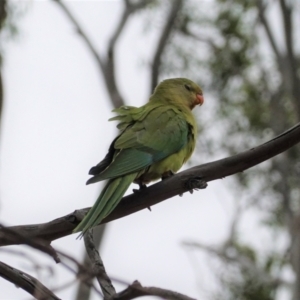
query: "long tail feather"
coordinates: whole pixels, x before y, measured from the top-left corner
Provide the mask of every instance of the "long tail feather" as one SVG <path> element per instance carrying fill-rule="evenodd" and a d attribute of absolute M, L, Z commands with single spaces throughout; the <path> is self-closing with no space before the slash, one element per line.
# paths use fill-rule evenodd
<path fill-rule="evenodd" d="M 129 186 L 133 181 L 138 173 L 132 173 L 134 174 L 129 174 L 121 177 L 109 180 L 106 184 L 104 188 L 98 198 L 96 202 L 83 219 L 73 231 L 74 232 L 78 232 L 82 231 L 80 237 L 84 235 L 87 230 L 97 225 L 107 216 L 113 211 L 125 193 Z"/>

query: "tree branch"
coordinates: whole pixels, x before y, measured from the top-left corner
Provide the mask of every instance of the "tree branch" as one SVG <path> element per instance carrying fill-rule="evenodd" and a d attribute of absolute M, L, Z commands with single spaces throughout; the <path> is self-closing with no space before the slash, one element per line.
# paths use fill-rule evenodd
<path fill-rule="evenodd" d="M 284 28 L 285 35 L 285 39 L 287 50 L 288 55 L 291 60 L 291 63 L 295 64 L 295 60 L 293 48 L 293 35 L 292 12 L 292 8 L 288 6 L 285 0 L 280 0 L 281 14 L 282 12 Z"/>
<path fill-rule="evenodd" d="M 140 283 L 137 281 L 130 285 L 124 290 L 122 292 L 116 293 L 111 281 L 107 274 L 102 260 L 94 244 L 92 230 L 90 230 L 84 235 L 84 239 L 86 250 L 90 258 L 92 266 L 92 271 L 96 276 L 101 288 L 105 299 L 114 300 L 120 300 L 133 299 L 138 297 L 150 295 L 162 297 L 163 299 L 180 300 L 195 300 L 185 295 L 172 291 L 154 287 L 142 287 Z"/>
<path fill-rule="evenodd" d="M 96 275 L 97 280 L 100 285 L 102 291 L 104 296 L 104 299 L 107 299 L 111 297 L 116 293 L 115 288 L 114 288 L 110 279 L 107 274 L 102 260 L 95 246 L 93 239 L 93 232 L 92 230 L 88 230 L 88 231 L 84 236 L 84 241 L 86 249 L 86 250 L 91 261 L 92 268 L 92 272 Z"/>
<path fill-rule="evenodd" d="M 165 200 L 188 191 L 192 188 L 197 188 L 204 181 L 208 182 L 226 177 L 246 170 L 283 152 L 300 142 L 300 122 L 297 125 L 271 140 L 259 146 L 230 157 L 194 167 L 179 173 L 163 181 L 157 183 L 137 193 L 124 197 L 114 211 L 101 222 L 106 223 L 126 216 L 159 203 Z M 0 246 L 16 244 L 15 240 L 10 238 L 6 229 L 11 229 L 29 238 L 37 238 L 42 239 L 49 243 L 54 240 L 72 234 L 73 229 L 77 226 L 89 209 L 89 208 L 76 210 L 72 213 L 46 223 L 30 225 L 13 226 L 5 229 L 0 227 Z"/>
<path fill-rule="evenodd" d="M 81 26 L 78 21 L 64 3 L 60 0 L 54 0 L 60 7 L 74 26 L 86 45 L 88 49 L 96 61 L 98 68 L 104 79 L 112 104 L 115 108 L 124 104 L 123 98 L 121 96 L 117 86 L 115 76 L 114 53 L 115 46 L 119 37 L 121 34 L 130 15 L 134 12 L 144 7 L 150 0 L 142 0 L 133 4 L 128 0 L 124 1 L 125 5 L 125 8 L 117 26 L 111 37 L 108 45 L 106 58 L 102 58 L 96 49 L 91 40 Z M 76 298 L 79 299 L 89 299 L 93 277 L 89 276 L 85 281 L 81 281 L 79 285 Z M 97 236 L 96 240 L 97 248 L 100 246 L 101 240 L 100 236 L 102 237 L 105 227 L 105 225 L 101 227 L 101 234 Z M 89 258 L 85 254 L 84 261 L 84 265 L 89 268 Z"/>
<path fill-rule="evenodd" d="M 107 90 L 109 94 L 111 101 L 114 107 L 118 107 L 124 104 L 124 102 L 118 90 L 115 79 L 114 68 L 114 64 L 113 49 L 108 49 L 108 53 L 107 58 L 102 58 L 96 49 L 91 40 L 81 26 L 78 21 L 65 4 L 60 0 L 52 0 L 59 5 L 70 21 L 72 23 L 92 54 L 96 61 L 100 71 L 104 78 L 106 85 Z M 116 41 L 116 40 L 125 24 L 127 20 L 127 15 L 125 22 L 124 19 L 124 13 L 120 23 L 123 24 L 121 28 L 118 25 L 117 30 L 119 34 L 114 33 L 113 36 L 115 36 L 115 42 L 113 43 L 113 47 Z"/>
<path fill-rule="evenodd" d="M 74 26 L 75 27 L 77 32 L 82 38 L 85 43 L 95 59 L 97 63 L 101 70 L 104 66 L 104 64 L 100 56 L 95 47 L 92 43 L 90 39 L 75 17 L 67 7 L 61 0 L 53 0 L 54 2 L 58 4 L 63 11 Z"/>
<path fill-rule="evenodd" d="M 116 28 L 110 39 L 110 41 L 108 45 L 106 57 L 103 69 L 102 69 L 104 76 L 105 81 L 113 104 L 115 108 L 119 107 L 124 105 L 124 101 L 120 94 L 116 84 L 115 69 L 115 48 L 116 44 L 128 21 L 130 16 L 137 11 L 144 8 L 148 4 L 154 0 L 142 0 L 136 3 L 132 3 L 128 0 L 124 0 L 125 6 L 122 15 Z"/>
<path fill-rule="evenodd" d="M 61 300 L 47 288 L 39 281 L 30 275 L 24 272 L 10 266 L 0 261 L 0 276 L 26 291 L 30 294 L 36 299 L 43 300 Z"/>
<path fill-rule="evenodd" d="M 170 10 L 169 15 L 166 21 L 165 26 L 162 31 L 159 40 L 155 53 L 152 64 L 151 79 L 151 94 L 156 86 L 157 86 L 158 82 L 159 70 L 161 63 L 161 57 L 169 39 L 169 37 L 172 31 L 173 28 L 174 30 L 174 25 L 179 12 L 182 6 L 183 1 L 181 0 L 175 0 L 171 1 L 172 5 Z"/>
<path fill-rule="evenodd" d="M 3 234 L 7 240 L 10 240 L 14 245 L 16 241 L 19 244 L 24 244 L 34 248 L 43 252 L 49 255 L 53 258 L 56 263 L 60 263 L 60 259 L 56 251 L 51 246 L 49 242 L 44 239 L 39 239 L 35 237 L 30 237 L 25 234 L 23 236 L 22 232 L 15 230 L 12 226 L 11 228 L 7 227 L 4 227 L 1 223 L 0 225 L 0 230 L 1 234 Z"/>
<path fill-rule="evenodd" d="M 180 33 L 199 42 L 207 44 L 211 49 L 215 51 L 218 50 L 218 47 L 215 42 L 213 38 L 206 37 L 202 35 L 201 36 L 194 33 L 190 30 L 188 28 L 184 28 L 184 30 L 179 30 L 178 33 Z"/>
<path fill-rule="evenodd" d="M 44 239 L 40 239 L 35 237 L 29 237 L 11 228 L 4 227 L 0 224 L 1 229 L 3 234 L 6 234 L 6 238 L 12 242 L 12 244 L 23 244 L 27 245 L 44 253 L 54 258 L 55 262 L 60 263 L 69 271 L 73 273 L 82 281 L 91 288 L 93 288 L 97 294 L 102 295 L 100 291 L 93 285 L 93 282 L 89 281 L 90 278 L 94 278 L 95 274 L 87 266 L 83 265 L 70 255 L 63 252 L 54 250 L 54 248 L 49 245 L 50 242 Z M 73 263 L 77 266 L 78 272 L 77 272 L 66 263 L 60 259 L 58 255 Z M 18 254 L 24 255 L 20 251 Z"/>
<path fill-rule="evenodd" d="M 110 39 L 106 52 L 106 57 L 101 57 L 96 48 L 93 44 L 87 33 L 83 29 L 75 17 L 64 3 L 63 1 L 59 0 L 52 0 L 59 5 L 70 21 L 74 26 L 95 59 L 100 70 L 103 76 L 106 86 L 108 92 L 112 103 L 115 108 L 124 105 L 124 101 L 119 90 L 117 86 L 115 74 L 115 47 L 118 40 L 125 27 L 130 16 L 137 11 L 143 8 L 154 0 L 142 0 L 136 3 L 132 3 L 127 0 L 124 1 L 125 4 L 123 12 L 118 24 Z"/>
<path fill-rule="evenodd" d="M 258 9 L 258 13 L 260 21 L 263 26 L 265 30 L 272 49 L 273 49 L 274 52 L 277 58 L 278 63 L 280 67 L 281 68 L 282 68 L 283 58 L 279 50 L 275 41 L 275 39 L 270 27 L 269 23 L 265 15 L 265 11 L 266 7 L 265 6 L 261 0 L 258 0 L 256 3 Z"/>
<path fill-rule="evenodd" d="M 279 69 L 280 69 L 282 78 L 285 85 L 285 89 L 291 92 L 292 97 L 294 98 L 293 104 L 298 116 L 298 120 L 300 120 L 300 104 L 299 100 L 300 94 L 300 81 L 297 74 L 297 70 L 298 62 L 296 57 L 294 53 L 293 44 L 293 34 L 292 11 L 292 7 L 288 6 L 285 0 L 280 0 L 280 6 L 283 19 L 284 34 L 286 49 L 287 54 L 281 54 L 277 45 L 269 24 L 265 15 L 265 11 L 266 7 L 264 6 L 263 1 L 258 0 L 256 3 L 260 20 L 266 32 L 268 39 L 277 59 Z"/>
<path fill-rule="evenodd" d="M 7 18 L 8 12 L 8 4 L 6 0 L 2 0 L 1 2 L 0 0 L 0 32 L 2 31 L 5 25 L 5 22 Z M 1 129 L 2 111 L 3 107 L 4 97 L 3 85 L 2 74 L 2 53 L 0 53 L 0 131 Z"/>
<path fill-rule="evenodd" d="M 288 81 L 291 86 L 291 94 L 294 99 L 293 103 L 296 109 L 298 117 L 298 120 L 300 120 L 300 103 L 299 99 L 300 95 L 300 80 L 298 76 L 298 66 L 293 47 L 293 37 L 294 31 L 292 19 L 292 4 L 287 4 L 285 0 L 280 0 L 281 14 L 282 12 L 285 37 L 286 47 L 287 51 L 286 58 L 288 63 L 289 75 Z M 299 294 L 300 297 L 300 291 Z"/>
<path fill-rule="evenodd" d="M 80 280 L 80 282 L 77 289 L 76 296 L 75 300 L 80 300 L 84 299 L 86 300 L 90 299 L 91 289 L 93 282 L 94 276 L 89 276 L 84 279 Z M 103 225 L 94 228 L 93 231 L 93 237 L 95 249 L 99 249 L 100 246 L 105 232 L 105 228 L 106 224 L 101 224 Z M 83 265 L 86 269 L 90 269 L 92 268 L 92 264 L 87 252 L 85 252 L 83 261 Z M 81 277 L 80 273 L 82 272 L 82 268 L 78 266 L 78 276 Z"/>
<path fill-rule="evenodd" d="M 185 295 L 172 291 L 155 287 L 143 287 L 138 281 L 134 281 L 133 283 L 124 290 L 123 291 L 116 294 L 112 297 L 107 299 L 112 300 L 128 300 L 133 299 L 144 296 L 157 296 L 163 298 L 161 299 L 178 300 L 196 300 Z"/>
<path fill-rule="evenodd" d="M 183 245 L 185 246 L 203 250 L 210 254 L 210 255 L 214 255 L 220 259 L 227 263 L 235 263 L 245 269 L 251 272 L 254 278 L 256 278 L 258 282 L 276 286 L 283 283 L 286 284 L 280 277 L 273 277 L 269 274 L 263 269 L 253 263 L 248 257 L 237 252 L 233 256 L 232 252 L 233 248 L 229 245 L 225 244 L 220 247 L 215 247 L 209 246 L 196 242 L 184 242 Z"/>

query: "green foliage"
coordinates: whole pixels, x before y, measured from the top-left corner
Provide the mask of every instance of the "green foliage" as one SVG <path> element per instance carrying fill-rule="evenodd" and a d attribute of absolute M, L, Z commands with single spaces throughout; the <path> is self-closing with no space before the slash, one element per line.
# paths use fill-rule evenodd
<path fill-rule="evenodd" d="M 226 261 L 226 265 L 225 270 L 220 278 L 221 287 L 226 287 L 222 291 L 217 293 L 214 298 L 216 299 L 233 300 L 274 300 L 276 295 L 277 289 L 279 286 L 279 282 L 276 277 L 272 278 L 271 274 L 276 273 L 282 264 L 282 259 L 275 253 L 271 253 L 264 258 L 258 258 L 256 251 L 248 245 L 242 244 L 235 242 L 226 249 L 225 257 L 221 258 Z"/>
<path fill-rule="evenodd" d="M 278 36 L 284 34 L 287 23 L 282 22 L 280 31 L 276 27 L 276 34 L 273 26 L 274 14 L 271 19 L 268 14 L 274 2 L 250 0 L 218 0 L 209 3 L 186 1 L 181 13 L 175 33 L 164 56 L 164 64 L 162 68 L 165 75 L 180 74 L 197 80 L 202 84 L 205 97 L 208 93 L 211 98 L 206 97 L 206 102 L 217 100 L 211 112 L 210 122 L 205 119 L 205 124 L 210 123 L 213 129 L 206 135 L 201 132 L 201 139 L 206 139 L 212 153 L 222 150 L 228 154 L 233 154 L 255 146 L 279 134 L 300 121 L 299 106 L 300 93 L 296 86 L 300 86 L 300 55 L 293 40 L 291 47 L 294 51 L 298 65 L 293 65 L 288 43 L 277 47 L 272 44 L 272 34 L 276 35 L 275 44 Z M 254 209 L 264 212 L 264 223 L 271 230 L 279 230 L 289 232 L 290 218 L 299 214 L 300 204 L 299 164 L 300 158 L 300 147 L 297 146 L 265 164 L 235 177 L 236 183 Z M 245 269 L 241 268 L 236 270 L 239 275 L 231 278 L 229 274 L 221 283 L 226 287 L 228 298 L 224 297 L 224 293 L 217 299 L 239 299 L 244 300 L 253 299 L 275 299 L 275 284 L 262 282 Z M 259 253 L 250 248 L 236 246 L 235 251 L 243 256 L 247 256 L 252 263 L 272 277 L 272 270 L 279 258 L 270 253 L 263 262 L 258 262 Z M 279 13 L 276 17 L 282 17 L 284 8 L 279 6 Z M 287 30 L 294 30 L 294 38 L 299 31 L 295 26 Z M 262 16 L 266 19 L 271 30 L 270 34 Z M 295 3 L 291 1 L 292 12 L 296 11 Z M 298 75 L 293 74 L 293 67 L 298 70 Z M 282 36 L 280 40 L 287 42 L 286 36 Z M 292 262 L 282 260 L 284 266 Z M 221 137 L 215 134 L 218 130 L 222 132 Z M 290 23 L 296 25 L 293 18 Z M 296 16 L 290 13 L 291 18 Z"/>
<path fill-rule="evenodd" d="M 236 153 L 252 147 L 282 132 L 300 120 L 295 108 L 297 105 L 296 98 L 286 79 L 288 70 L 282 68 L 282 57 L 277 57 L 271 46 L 259 17 L 259 6 L 257 1 L 245 1 L 235 0 L 227 1 L 219 0 L 210 5 L 212 13 L 208 13 L 208 7 L 196 5 L 191 1 L 187 1 L 179 19 L 178 26 L 171 42 L 165 54 L 163 69 L 165 74 L 172 75 L 181 72 L 187 77 L 196 78 L 204 87 L 204 93 L 209 92 L 218 102 L 211 116 L 211 121 L 217 131 L 219 123 L 225 139 L 215 139 L 213 134 L 207 137 L 212 153 L 220 149 L 230 154 Z M 282 204 L 282 198 L 288 199 L 294 205 L 291 194 L 299 193 L 298 177 L 294 166 L 300 159 L 299 147 L 295 147 L 279 158 L 263 168 L 258 167 L 255 177 L 261 177 L 260 190 L 267 194 L 277 194 L 273 201 L 277 204 L 267 217 L 273 224 L 282 224 L 281 216 L 285 214 Z M 246 185 L 251 186 L 251 178 L 246 175 L 236 176 L 242 187 Z M 283 180 L 287 186 L 283 192 Z M 283 165 L 289 166 L 289 172 Z"/>

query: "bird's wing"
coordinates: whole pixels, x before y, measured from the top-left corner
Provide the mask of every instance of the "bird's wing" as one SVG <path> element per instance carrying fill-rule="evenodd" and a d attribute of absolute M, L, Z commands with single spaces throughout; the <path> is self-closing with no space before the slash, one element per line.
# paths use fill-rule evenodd
<path fill-rule="evenodd" d="M 112 145 L 114 149 L 114 157 L 109 156 L 111 160 L 109 164 L 106 162 L 107 167 L 103 169 L 103 165 L 100 173 L 89 179 L 88 184 L 107 179 L 115 178 L 120 176 L 139 171 L 149 166 L 153 163 L 159 161 L 180 150 L 188 142 L 189 126 L 185 119 L 178 110 L 168 107 L 159 107 L 153 109 L 141 120 L 137 120 L 131 125 L 126 128 L 120 136 L 116 138 Z"/>

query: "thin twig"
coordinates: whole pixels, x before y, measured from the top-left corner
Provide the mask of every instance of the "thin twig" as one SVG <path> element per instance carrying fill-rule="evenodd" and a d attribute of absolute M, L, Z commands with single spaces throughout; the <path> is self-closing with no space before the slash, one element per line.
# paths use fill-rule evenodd
<path fill-rule="evenodd" d="M 26 273 L 10 266 L 0 261 L 0 276 L 26 291 L 30 294 L 36 299 L 43 300 L 61 300 L 39 281 L 37 279 Z"/>
<path fill-rule="evenodd" d="M 300 95 L 300 81 L 298 71 L 298 67 L 297 60 L 296 56 L 294 52 L 293 41 L 293 37 L 295 32 L 294 29 L 292 17 L 293 9 L 293 3 L 288 3 L 284 0 L 280 0 L 281 13 L 282 13 L 286 48 L 287 52 L 286 57 L 288 65 L 289 75 L 288 81 L 291 86 L 291 94 L 293 98 L 293 103 L 296 109 L 298 116 L 298 120 L 300 120 L 300 103 L 299 99 Z M 299 297 L 300 295 L 300 287 L 299 289 Z"/>
<path fill-rule="evenodd" d="M 4 0 L 0 1 L 0 33 L 6 26 L 5 27 L 5 22 L 8 17 L 9 11 L 10 11 L 8 8 L 8 2 L 7 0 Z M 3 109 L 4 95 L 3 85 L 2 74 L 2 53 L 0 53 L 0 130 L 1 128 L 2 110 Z"/>
<path fill-rule="evenodd" d="M 171 6 L 169 14 L 166 20 L 165 25 L 161 33 L 157 47 L 155 53 L 152 64 L 151 77 L 151 85 L 150 87 L 152 92 L 157 85 L 158 83 L 159 69 L 161 65 L 161 58 L 164 50 L 169 40 L 169 37 L 171 33 L 174 28 L 174 25 L 179 12 L 182 6 L 183 1 L 181 0 L 174 0 L 170 2 L 172 6 Z"/>
<path fill-rule="evenodd" d="M 197 181 L 200 185 L 203 181 L 207 182 L 226 177 L 246 170 L 275 156 L 285 151 L 300 142 L 300 123 L 299 123 L 282 134 L 267 142 L 259 146 L 230 157 L 194 167 L 179 173 L 163 181 L 157 183 L 137 193 L 124 197 L 114 211 L 106 218 L 101 223 L 106 223 L 121 218 L 180 194 L 187 192 L 191 189 L 190 183 L 196 183 L 195 188 L 197 188 Z M 40 224 L 15 226 L 9 227 L 8 228 L 20 233 L 28 238 L 37 238 L 45 240 L 49 243 L 54 240 L 64 236 L 72 234 L 72 230 L 76 227 L 90 208 L 77 210 L 72 213 L 49 222 Z M 0 246 L 22 243 L 22 239 L 18 242 L 9 238 L 4 228 L 0 228 Z"/>
<path fill-rule="evenodd" d="M 132 2 L 128 0 L 123 1 L 125 4 L 123 12 L 118 24 L 110 39 L 107 49 L 106 54 L 104 65 L 102 70 L 108 91 L 110 95 L 111 101 L 115 108 L 119 107 L 124 105 L 124 100 L 120 93 L 120 92 L 117 86 L 115 72 L 115 47 L 119 38 L 121 35 L 130 17 L 137 11 L 142 9 L 154 0 L 141 0 L 138 2 Z"/>
<path fill-rule="evenodd" d="M 5 227 L 0 224 L 0 230 L 2 230 L 8 240 L 9 240 L 14 244 L 25 244 L 31 247 L 49 255 L 58 263 L 59 263 L 72 273 L 77 276 L 77 270 L 75 270 L 59 258 L 59 255 L 64 258 L 70 261 L 76 265 L 79 273 L 82 274 L 79 279 L 83 280 L 86 278 L 90 278 L 94 276 L 94 273 L 71 256 L 61 251 L 56 250 L 50 245 L 48 241 L 38 238 L 34 237 L 30 237 L 23 233 L 11 228 Z M 100 291 L 91 283 L 85 281 L 85 283 L 95 290 L 97 294 L 102 295 Z"/>
<path fill-rule="evenodd" d="M 58 4 L 63 11 L 74 26 L 75 27 L 77 32 L 82 38 L 90 51 L 97 62 L 101 69 L 104 67 L 104 64 L 99 54 L 96 49 L 91 40 L 88 36 L 87 34 L 81 26 L 78 21 L 75 17 L 71 12 L 64 2 L 60 0 L 53 0 L 54 2 Z"/>
<path fill-rule="evenodd" d="M 236 251 L 235 255 L 231 254 L 233 253 L 232 243 L 230 246 L 227 242 L 220 246 L 221 247 L 215 246 L 216 247 L 206 245 L 198 242 L 183 242 L 183 245 L 189 247 L 193 248 L 200 249 L 208 253 L 217 257 L 227 263 L 231 264 L 235 263 L 243 268 L 244 268 L 251 272 L 253 276 L 257 279 L 258 282 L 265 283 L 271 285 L 277 286 L 280 284 L 287 284 L 287 282 L 278 277 L 273 277 L 269 274 L 262 268 L 256 265 L 245 255 L 241 254 Z"/>
<path fill-rule="evenodd" d="M 92 42 L 88 35 L 84 30 L 76 18 L 64 2 L 60 0 L 53 0 L 61 8 L 75 28 L 77 32 L 81 37 L 95 59 L 103 77 L 105 81 L 107 90 L 109 94 L 111 102 L 115 108 L 124 105 L 124 100 L 119 90 L 116 82 L 115 69 L 115 47 L 117 42 L 125 27 L 130 16 L 137 11 L 143 8 L 154 0 L 142 0 L 138 2 L 131 3 L 131 1 L 124 1 L 124 9 L 117 26 L 115 30 L 112 34 L 106 51 L 106 55 L 101 57 L 101 56 Z"/>
<path fill-rule="evenodd" d="M 114 295 L 113 297 L 109 298 L 109 300 L 128 300 L 133 299 L 144 296 L 157 296 L 163 299 L 176 300 L 197 300 L 195 299 L 187 296 L 173 291 L 155 287 L 143 287 L 138 281 L 134 281 L 133 284 L 129 285 L 125 290 Z"/>
<path fill-rule="evenodd" d="M 183 34 L 183 35 L 191 38 L 199 42 L 204 43 L 211 47 L 214 51 L 218 50 L 218 47 L 213 38 L 207 37 L 202 35 L 198 35 L 188 29 L 183 30 L 185 31 L 179 30 L 178 33 Z"/>
<path fill-rule="evenodd" d="M 279 3 L 280 3 L 281 11 L 283 18 L 283 22 L 285 35 L 285 39 L 288 55 L 291 60 L 291 64 L 295 63 L 294 51 L 293 46 L 293 37 L 294 31 L 292 19 L 292 9 L 291 5 L 287 4 L 285 0 L 280 0 Z"/>
<path fill-rule="evenodd" d="M 270 25 L 266 17 L 265 13 L 266 9 L 266 5 L 261 0 L 257 0 L 256 3 L 258 10 L 258 14 L 260 21 L 264 28 L 266 32 L 268 39 L 273 50 L 276 56 L 280 67 L 282 67 L 281 65 L 283 61 L 282 55 L 281 54 L 275 41 L 275 39 L 270 27 Z"/>
<path fill-rule="evenodd" d="M 88 299 L 90 298 L 91 288 L 94 277 L 93 275 L 92 277 L 86 278 L 86 280 L 85 281 L 81 280 L 77 288 L 76 297 L 75 299 L 78 300 L 84 299 Z M 95 248 L 99 250 L 105 231 L 105 226 L 108 224 L 104 224 L 102 225 L 94 228 L 93 231 L 94 240 Z M 87 268 L 87 269 L 91 269 L 92 268 L 92 264 L 87 252 L 85 252 L 83 262 L 83 266 Z M 78 271 L 78 275 L 81 279 L 80 270 L 81 270 L 79 267 Z"/>
<path fill-rule="evenodd" d="M 91 261 L 93 274 L 94 273 L 95 274 L 98 282 L 99 283 L 105 299 L 112 297 L 116 292 L 114 287 L 113 286 L 111 281 L 107 274 L 102 260 L 97 249 L 96 249 L 93 238 L 93 232 L 94 231 L 90 230 L 84 235 L 84 241 L 86 249 L 87 252 Z"/>
<path fill-rule="evenodd" d="M 108 68 L 114 67 L 113 63 L 113 55 L 109 60 L 102 57 L 100 55 L 93 44 L 91 40 L 78 21 L 64 2 L 60 0 L 52 0 L 59 5 L 70 21 L 75 27 L 77 32 L 81 37 L 93 56 L 96 61 L 99 68 L 105 80 L 107 89 L 109 93 L 111 100 L 115 107 L 118 107 L 123 104 L 123 100 L 116 86 L 115 81 L 114 71 L 113 71 Z M 108 61 L 113 65 L 108 67 Z"/>

